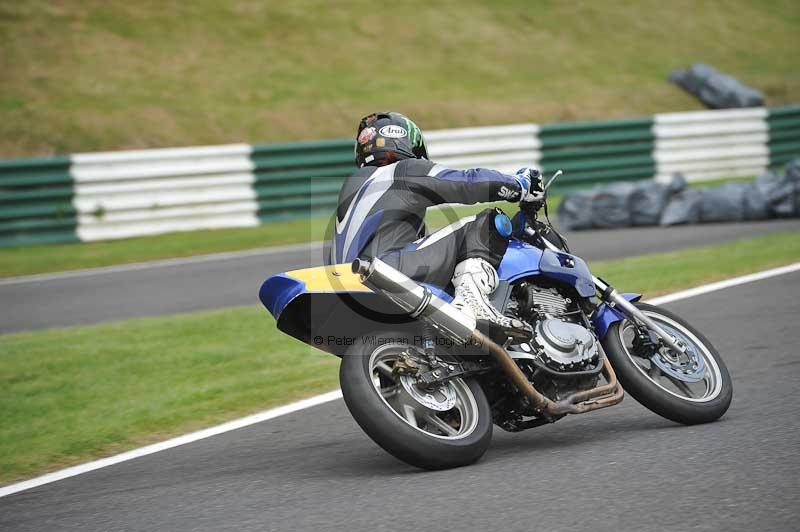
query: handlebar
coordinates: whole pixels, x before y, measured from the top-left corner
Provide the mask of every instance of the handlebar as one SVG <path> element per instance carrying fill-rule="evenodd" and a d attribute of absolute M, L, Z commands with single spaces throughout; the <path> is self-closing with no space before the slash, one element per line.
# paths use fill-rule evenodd
<path fill-rule="evenodd" d="M 526 216 L 524 222 L 523 234 L 529 238 L 531 243 L 539 247 L 543 246 L 553 251 L 564 252 L 570 252 L 565 238 L 550 224 L 545 223 L 534 218 L 534 222 L 538 225 L 533 227 Z"/>
<path fill-rule="evenodd" d="M 549 218 L 547 215 L 547 195 L 548 190 L 558 177 L 563 174 L 563 170 L 557 170 L 543 187 L 544 191 L 541 200 L 526 202 L 521 202 L 519 206 L 521 214 L 524 216 L 524 235 L 534 240 L 541 240 L 545 246 L 555 251 L 565 251 L 570 252 L 568 246 L 563 236 L 555 230 L 549 222 Z M 546 224 L 538 220 L 538 213 L 544 207 L 545 217 L 548 223 Z M 545 228 L 545 231 L 541 231 L 536 228 L 531 226 L 530 220 L 532 220 Z M 559 245 L 557 245 L 546 236 L 552 233 L 557 237 Z"/>

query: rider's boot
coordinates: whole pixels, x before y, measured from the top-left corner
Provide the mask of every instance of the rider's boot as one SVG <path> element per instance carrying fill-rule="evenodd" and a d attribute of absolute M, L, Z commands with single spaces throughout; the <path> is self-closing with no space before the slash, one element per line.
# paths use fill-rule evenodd
<path fill-rule="evenodd" d="M 488 331 L 492 338 L 503 338 L 512 337 L 522 339 L 529 339 L 532 335 L 532 330 L 529 325 L 519 320 L 504 315 L 491 304 L 488 297 L 498 287 L 498 278 L 496 270 L 485 260 L 481 258 L 468 258 L 456 266 L 452 282 L 455 288 L 454 298 L 452 304 L 460 310 L 476 319 L 481 330 Z"/>

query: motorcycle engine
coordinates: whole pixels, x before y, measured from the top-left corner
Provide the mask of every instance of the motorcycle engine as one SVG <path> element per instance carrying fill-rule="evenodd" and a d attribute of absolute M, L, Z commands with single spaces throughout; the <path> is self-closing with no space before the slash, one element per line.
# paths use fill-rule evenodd
<path fill-rule="evenodd" d="M 518 346 L 523 352 L 535 355 L 547 366 L 556 371 L 581 370 L 599 359 L 599 346 L 594 334 L 584 326 L 583 314 L 570 297 L 563 295 L 556 287 L 541 287 L 526 282 L 515 287 L 509 309 L 520 318 L 534 326 L 535 336 L 529 343 Z"/>
<path fill-rule="evenodd" d="M 561 370 L 565 370 L 580 366 L 595 359 L 598 354 L 598 347 L 594 336 L 584 326 L 556 319 L 545 319 L 537 323 L 535 336 L 531 344 L 538 347 L 546 360 L 547 364 Z"/>

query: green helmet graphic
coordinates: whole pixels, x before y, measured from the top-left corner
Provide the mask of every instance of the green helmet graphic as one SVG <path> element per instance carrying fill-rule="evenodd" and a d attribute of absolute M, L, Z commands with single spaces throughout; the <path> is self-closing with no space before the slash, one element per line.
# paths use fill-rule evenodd
<path fill-rule="evenodd" d="M 402 114 L 395 112 L 382 112 L 371 114 L 361 119 L 358 129 L 355 144 L 355 155 L 356 163 L 360 166 L 370 165 L 381 166 L 409 158 L 428 158 L 427 149 L 422 132 L 414 122 Z"/>

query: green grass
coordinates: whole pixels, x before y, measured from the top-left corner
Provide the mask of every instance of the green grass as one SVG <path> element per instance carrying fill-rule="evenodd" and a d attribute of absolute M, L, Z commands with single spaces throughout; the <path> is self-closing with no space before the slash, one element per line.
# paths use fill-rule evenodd
<path fill-rule="evenodd" d="M 0 4 L 0 156 L 23 156 L 112 149 L 342 137 L 352 136 L 358 118 L 376 109 L 395 109 L 410 114 L 423 129 L 531 121 L 541 123 L 578 119 L 623 117 L 701 108 L 701 104 L 665 80 L 671 70 L 698 61 L 707 62 L 764 91 L 771 105 L 800 101 L 800 72 L 797 68 L 800 4 L 794 0 L 732 0 L 728 2 L 660 1 L 489 2 L 478 0 L 410 1 L 391 11 L 366 0 L 331 3 L 318 0 L 263 2 L 253 0 L 173 2 L 146 0 L 131 2 L 27 0 Z"/>
<path fill-rule="evenodd" d="M 157 441 L 180 432 L 188 432 L 244 414 L 335 388 L 337 360 L 278 333 L 267 311 L 248 307 L 161 318 L 140 319 L 104 325 L 0 336 L 0 411 L 4 412 L 0 430 L 0 481 L 4 482 L 130 448 L 134 445 Z"/>
<path fill-rule="evenodd" d="M 0 411 L 4 417 L 0 427 L 0 482 L 8 482 L 148 443 L 335 388 L 338 361 L 276 331 L 271 317 L 262 308 L 246 307 L 167 317 L 130 320 L 115 323 L 0 336 Z M 647 297 L 800 260 L 800 233 L 772 235 L 703 248 L 592 264 L 592 270 L 625 291 L 643 291 Z"/>
<path fill-rule="evenodd" d="M 775 267 L 800 260 L 800 232 L 792 232 L 745 239 L 724 244 L 610 261 L 603 261 L 590 264 L 593 273 L 602 277 L 616 286 L 651 297 L 703 283 L 712 282 L 768 268 Z"/>
<path fill-rule="evenodd" d="M 194 231 L 98 242 L 49 245 L 23 246 L 12 248 L 0 248 L 0 277 L 70 270 L 160 259 L 182 257 L 210 253 L 223 252 L 322 240 L 325 233 L 328 218 L 306 219 L 272 223 L 258 227 Z"/>

